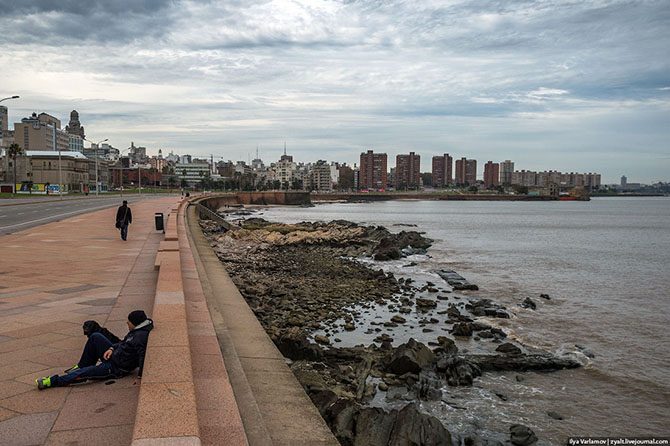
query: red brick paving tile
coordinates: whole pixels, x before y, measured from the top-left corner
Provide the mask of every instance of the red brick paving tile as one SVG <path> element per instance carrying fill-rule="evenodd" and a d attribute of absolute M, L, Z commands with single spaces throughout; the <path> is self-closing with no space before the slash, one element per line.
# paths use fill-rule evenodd
<path fill-rule="evenodd" d="M 5 379 L 12 379 L 15 377 L 24 375 L 35 370 L 39 370 L 45 368 L 45 366 L 43 363 L 39 363 L 23 360 L 17 360 L 19 361 L 10 362 L 0 367 L 0 378 Z M 2 395 L 2 387 L 0 384 L 0 395 Z"/>
<path fill-rule="evenodd" d="M 136 402 L 139 392 L 139 386 L 121 388 L 113 384 L 108 386 L 102 383 L 87 384 L 79 387 L 86 387 L 85 391 L 79 391 L 71 393 L 62 408 L 56 422 L 53 427 L 53 431 L 67 430 L 120 425 L 134 423 Z"/>
<path fill-rule="evenodd" d="M 221 350 L 216 336 L 191 336 L 190 341 L 191 347 L 191 351 L 196 359 L 199 355 L 216 355 L 221 354 Z"/>
<path fill-rule="evenodd" d="M 16 416 L 19 415 L 19 414 L 10 410 L 0 407 L 0 422 Z"/>
<path fill-rule="evenodd" d="M 19 361 L 25 360 L 33 362 L 38 362 L 46 355 L 57 351 L 57 349 L 45 346 L 34 346 L 30 348 L 6 353 L 0 353 L 0 364 L 10 364 Z"/>
<path fill-rule="evenodd" d="M 126 445 L 130 445 L 132 441 L 133 424 L 126 424 L 126 425 L 61 431 L 52 431 L 47 440 L 46 446 L 60 446 L 64 445 L 71 446 L 106 446 L 113 445 L 117 446 Z"/>
<path fill-rule="evenodd" d="M 146 354 L 143 377 L 142 384 L 160 382 L 173 382 L 188 381 L 192 379 L 192 371 L 190 361 L 185 359 L 190 357 L 190 352 L 188 347 L 162 347 L 154 346 L 150 343 Z"/>
<path fill-rule="evenodd" d="M 165 346 L 180 346 L 189 347 L 189 339 L 187 325 L 185 320 L 181 321 L 162 321 L 155 326 L 150 335 L 151 344 L 156 347 Z"/>
<path fill-rule="evenodd" d="M 147 383 L 143 382 L 135 425 L 134 438 L 140 438 L 197 436 L 197 417 L 195 409 L 195 393 L 192 383 Z"/>
<path fill-rule="evenodd" d="M 183 320 L 185 317 L 185 304 L 178 304 L 170 305 L 164 304 L 162 305 L 155 305 L 153 311 L 153 318 L 157 325 L 160 321 Z"/>
<path fill-rule="evenodd" d="M 248 445 L 242 422 L 233 423 L 229 422 L 236 417 L 239 419 L 236 406 L 232 406 L 233 411 L 229 413 L 223 412 L 216 410 L 198 410 L 198 415 L 201 441 L 203 446 L 206 445 Z"/>
<path fill-rule="evenodd" d="M 64 350 L 52 352 L 44 355 L 38 359 L 40 364 L 51 367 L 58 367 L 64 370 L 64 369 L 68 368 L 77 363 L 81 356 L 82 350 L 86 339 L 82 334 L 80 342 L 80 345 L 73 349 Z"/>
<path fill-rule="evenodd" d="M 4 446 L 30 446 L 39 445 L 44 443 L 59 412 L 47 412 L 27 415 L 22 415 L 11 418 L 0 423 L 0 443 Z"/>
<path fill-rule="evenodd" d="M 48 346 L 53 347 L 60 349 L 69 350 L 77 349 L 82 350 L 86 342 L 87 338 L 83 334 L 76 336 L 69 336 L 68 338 L 47 344 Z"/>
<path fill-rule="evenodd" d="M 222 362 L 220 354 L 218 355 L 199 355 L 196 361 L 193 362 L 193 374 L 194 378 L 202 379 L 205 378 L 222 378 L 226 376 L 226 371 L 224 367 L 222 367 Z"/>
<path fill-rule="evenodd" d="M 24 393 L 33 390 L 36 386 L 12 380 L 5 380 L 0 382 L 0 400 Z"/>
<path fill-rule="evenodd" d="M 19 338 L 23 338 L 51 332 L 54 333 L 58 333 L 68 335 L 72 335 L 82 333 L 81 325 L 75 323 L 64 321 L 58 321 L 37 326 L 5 333 L 5 335 Z"/>
<path fill-rule="evenodd" d="M 69 392 L 69 388 L 53 388 L 40 391 L 35 386 L 33 391 L 24 393 L 0 400 L 0 406 L 13 411 L 26 414 L 56 411 L 61 409 Z"/>

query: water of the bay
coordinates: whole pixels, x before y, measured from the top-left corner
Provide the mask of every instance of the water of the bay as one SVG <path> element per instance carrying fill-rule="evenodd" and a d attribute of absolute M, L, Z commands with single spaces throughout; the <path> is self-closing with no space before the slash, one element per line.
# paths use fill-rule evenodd
<path fill-rule="evenodd" d="M 505 431 L 511 423 L 519 422 L 532 427 L 545 443 L 564 444 L 569 435 L 667 435 L 670 424 L 670 295 L 670 199 L 662 197 L 637 198 L 596 198 L 588 202 L 527 202 L 395 201 L 360 204 L 322 204 L 312 208 L 276 207 L 263 210 L 265 219 L 284 222 L 345 220 L 374 225 L 383 225 L 396 232 L 404 228 L 393 225 L 413 224 L 436 242 L 413 269 L 419 274 L 442 268 L 453 269 L 480 286 L 479 296 L 493 298 L 508 306 L 516 316 L 505 325 L 521 342 L 557 353 L 575 350 L 575 344 L 585 347 L 596 356 L 584 368 L 545 374 L 525 373 L 519 383 L 516 374 L 487 374 L 471 389 L 447 389 L 459 402 L 456 409 L 446 404 L 424 404 L 426 410 L 448 422 L 471 423 L 473 429 Z M 538 303 L 537 311 L 523 309 L 517 306 L 528 295 Z M 556 420 L 546 415 L 552 410 L 563 416 L 565 420 Z M 548 301 L 539 298 L 539 293 L 548 293 L 552 299 Z M 495 397 L 495 393 L 506 394 L 507 402 Z"/>

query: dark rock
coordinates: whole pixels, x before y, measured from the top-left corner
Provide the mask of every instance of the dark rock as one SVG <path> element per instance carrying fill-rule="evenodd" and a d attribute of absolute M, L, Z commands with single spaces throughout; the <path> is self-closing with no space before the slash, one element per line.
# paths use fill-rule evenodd
<path fill-rule="evenodd" d="M 441 351 L 445 353 L 447 356 L 452 355 L 456 355 L 458 352 L 458 348 L 455 344 L 454 340 L 451 339 L 444 336 L 438 336 L 437 341 Z"/>
<path fill-rule="evenodd" d="M 355 424 L 356 434 L 353 443 L 354 446 L 384 446 L 388 445 L 391 432 L 395 424 L 397 415 L 397 411 L 387 412 L 381 408 L 368 407 L 360 410 Z"/>
<path fill-rule="evenodd" d="M 386 367 L 386 371 L 398 375 L 402 375 L 409 372 L 414 373 L 418 373 L 422 368 L 426 367 L 432 363 L 434 359 L 434 354 L 427 346 L 411 338 L 408 342 L 397 347 Z"/>
<path fill-rule="evenodd" d="M 408 446 L 412 445 L 435 446 L 452 446 L 452 437 L 439 420 L 429 415 L 421 413 L 415 404 L 409 404 L 401 410 L 392 410 L 388 412 L 380 408 L 367 408 L 361 409 L 356 420 L 355 429 L 356 435 L 352 446 Z"/>
<path fill-rule="evenodd" d="M 417 307 L 426 308 L 434 308 L 437 306 L 437 302 L 429 299 L 417 298 L 416 301 L 416 305 Z"/>
<path fill-rule="evenodd" d="M 462 336 L 467 337 L 472 336 L 473 332 L 472 328 L 470 324 L 471 323 L 464 322 L 460 322 L 462 323 L 455 323 L 451 331 L 451 334 L 455 336 Z"/>
<path fill-rule="evenodd" d="M 402 324 L 406 322 L 406 319 L 403 317 L 399 315 L 394 315 L 391 319 L 392 322 Z"/>
<path fill-rule="evenodd" d="M 529 446 L 537 442 L 537 438 L 533 431 L 529 428 L 523 425 L 516 424 L 511 426 L 510 427 L 510 440 L 513 445 L 518 446 Z"/>
<path fill-rule="evenodd" d="M 548 416 L 556 420 L 562 420 L 564 419 L 561 415 L 556 412 L 552 411 L 547 412 L 547 414 Z"/>
<path fill-rule="evenodd" d="M 535 302 L 529 297 L 528 297 L 524 299 L 524 301 L 519 305 L 523 308 L 531 309 L 532 310 L 536 310 L 537 306 Z"/>
<path fill-rule="evenodd" d="M 273 338 L 273 341 L 284 357 L 294 360 L 317 360 L 322 357 L 323 351 L 318 345 L 313 344 L 308 341 L 306 333 L 301 329 L 297 327 L 293 327 L 281 333 L 279 336 Z"/>
<path fill-rule="evenodd" d="M 508 397 L 505 395 L 501 393 L 496 392 L 495 395 L 503 401 L 508 401 Z"/>
<path fill-rule="evenodd" d="M 467 360 L 471 363 L 476 365 L 483 371 L 548 371 L 577 368 L 581 366 L 581 364 L 571 359 L 565 358 L 561 358 L 550 355 L 542 355 L 538 354 L 526 355 L 468 355 Z"/>
<path fill-rule="evenodd" d="M 330 344 L 330 340 L 328 336 L 320 335 L 315 335 L 314 338 L 315 342 L 316 342 L 319 344 L 325 345 L 329 345 Z"/>
<path fill-rule="evenodd" d="M 540 298 L 547 299 L 545 300 L 549 300 L 552 298 L 547 294 L 540 294 Z"/>
<path fill-rule="evenodd" d="M 474 378 L 481 376 L 481 371 L 478 366 L 472 364 L 463 357 L 455 356 L 443 356 L 436 362 L 436 370 L 444 374 L 448 384 L 451 386 L 458 386 L 462 385 L 469 386 L 473 384 Z"/>
<path fill-rule="evenodd" d="M 355 329 L 355 325 L 352 323 L 347 323 L 346 325 L 345 323 L 344 329 L 347 331 L 354 331 Z"/>
<path fill-rule="evenodd" d="M 495 336 L 499 338 L 506 338 L 507 336 L 507 335 L 502 329 L 496 328 L 491 328 L 489 331 Z"/>
<path fill-rule="evenodd" d="M 511 343 L 507 342 L 500 345 L 496 348 L 497 353 L 498 352 L 503 353 L 511 355 L 519 355 L 522 353 L 521 349 L 517 346 Z"/>

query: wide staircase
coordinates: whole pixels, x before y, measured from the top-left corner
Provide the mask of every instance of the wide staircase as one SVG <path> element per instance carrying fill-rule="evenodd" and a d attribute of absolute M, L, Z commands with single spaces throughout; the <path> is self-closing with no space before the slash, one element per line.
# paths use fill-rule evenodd
<path fill-rule="evenodd" d="M 155 325 L 149 340 L 132 439 L 132 445 L 339 445 L 336 440 L 227 274 L 199 230 L 195 208 L 183 199 L 172 208 L 166 220 L 164 240 L 159 243 L 154 265 L 158 272 L 152 315 Z"/>

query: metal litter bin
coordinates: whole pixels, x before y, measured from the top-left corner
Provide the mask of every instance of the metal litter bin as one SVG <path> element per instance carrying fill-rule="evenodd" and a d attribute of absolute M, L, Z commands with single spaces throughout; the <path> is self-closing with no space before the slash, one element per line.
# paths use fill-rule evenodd
<path fill-rule="evenodd" d="M 157 231 L 164 231 L 164 214 L 162 213 L 155 213 L 155 227 Z"/>

